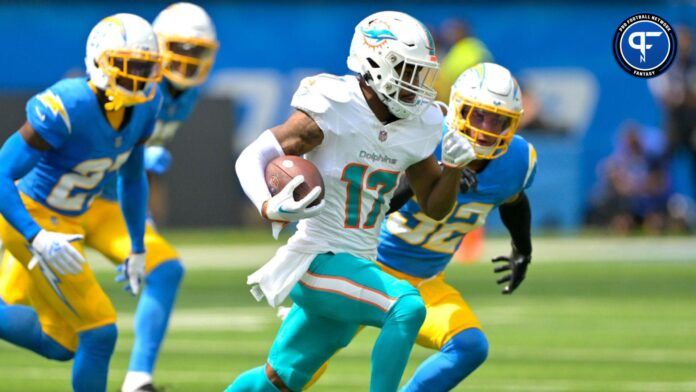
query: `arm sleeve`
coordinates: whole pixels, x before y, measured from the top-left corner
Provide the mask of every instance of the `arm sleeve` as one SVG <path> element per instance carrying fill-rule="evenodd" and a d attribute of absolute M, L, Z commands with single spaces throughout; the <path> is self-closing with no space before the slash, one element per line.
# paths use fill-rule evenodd
<path fill-rule="evenodd" d="M 27 241 L 31 241 L 41 229 L 27 211 L 20 197 L 15 181 L 28 173 L 38 162 L 43 153 L 29 146 L 17 131 L 7 140 L 0 151 L 0 201 L 0 213 L 16 230 L 22 234 Z"/>
<path fill-rule="evenodd" d="M 144 168 L 144 145 L 135 145 L 129 158 L 119 171 L 118 184 L 118 193 L 122 211 L 124 216 L 131 240 L 133 253 L 145 253 L 144 238 L 147 214 L 148 190 L 148 184 L 146 174 Z"/>
<path fill-rule="evenodd" d="M 513 244 L 518 251 L 525 255 L 531 255 L 532 250 L 531 237 L 531 209 L 529 201 L 525 193 L 522 192 L 519 198 L 512 203 L 504 204 L 499 207 L 500 218 L 508 230 L 511 236 Z"/>
<path fill-rule="evenodd" d="M 390 202 L 389 208 L 387 212 L 387 215 L 397 211 L 407 203 L 409 199 L 413 197 L 414 193 L 410 185 L 406 176 L 402 176 L 401 180 L 399 182 L 396 190 Z"/>
<path fill-rule="evenodd" d="M 280 144 L 270 130 L 266 130 L 257 139 L 244 149 L 236 161 L 235 168 L 239 181 L 245 193 L 254 204 L 260 213 L 264 202 L 272 196 L 265 181 L 265 169 L 267 164 L 273 159 L 284 154 Z"/>

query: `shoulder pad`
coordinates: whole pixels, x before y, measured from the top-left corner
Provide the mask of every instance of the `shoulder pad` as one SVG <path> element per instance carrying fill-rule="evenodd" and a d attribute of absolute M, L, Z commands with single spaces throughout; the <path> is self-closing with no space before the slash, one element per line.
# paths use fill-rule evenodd
<path fill-rule="evenodd" d="M 441 101 L 434 101 L 434 104 L 439 107 L 444 117 L 445 116 L 446 116 L 448 112 L 448 105 L 445 103 Z"/>
<path fill-rule="evenodd" d="M 49 89 L 36 95 L 37 100 L 50 115 L 60 118 L 69 132 L 71 132 L 72 127 L 66 107 L 60 95 L 55 93 L 53 90 Z"/>
<path fill-rule="evenodd" d="M 444 116 L 442 111 L 439 105 L 434 102 L 421 114 L 421 121 L 428 125 L 438 125 L 442 124 L 444 120 Z"/>
<path fill-rule="evenodd" d="M 309 77 L 303 79 L 298 90 L 305 89 L 308 93 L 319 94 L 334 102 L 345 103 L 349 102 L 351 98 L 350 93 L 350 87 L 345 77 L 340 77 L 333 75 L 325 73 Z"/>

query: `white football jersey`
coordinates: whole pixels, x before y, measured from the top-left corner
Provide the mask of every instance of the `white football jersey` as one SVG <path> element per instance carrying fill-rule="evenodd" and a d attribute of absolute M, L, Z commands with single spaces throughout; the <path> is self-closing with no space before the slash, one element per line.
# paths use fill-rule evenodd
<path fill-rule="evenodd" d="M 317 123 L 324 133 L 323 143 L 304 156 L 316 165 L 324 179 L 326 207 L 319 216 L 299 221 L 297 232 L 289 242 L 293 244 L 304 244 L 318 251 L 339 253 L 343 252 L 371 260 L 375 259 L 380 227 L 399 179 L 406 169 L 432 155 L 441 138 L 443 115 L 439 107 L 434 104 L 418 117 L 398 120 L 386 125 L 380 122 L 369 107 L 361 91 L 357 77 L 320 74 L 303 80 L 292 100 L 291 106 L 306 113 Z"/>

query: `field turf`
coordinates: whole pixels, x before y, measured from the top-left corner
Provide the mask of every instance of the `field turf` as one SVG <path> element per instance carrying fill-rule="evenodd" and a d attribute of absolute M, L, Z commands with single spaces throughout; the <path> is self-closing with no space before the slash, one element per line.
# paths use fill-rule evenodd
<path fill-rule="evenodd" d="M 491 344 L 489 360 L 457 390 L 482 391 L 696 391 L 696 239 L 663 240 L 654 238 L 647 243 L 669 244 L 661 251 L 645 245 L 646 240 L 636 239 L 620 242 L 596 239 L 572 240 L 546 238 L 536 251 L 541 255 L 528 271 L 528 279 L 514 296 L 502 296 L 495 285 L 491 265 L 487 262 L 451 265 L 446 279 L 461 291 L 482 322 Z M 182 251 L 188 270 L 168 337 L 156 373 L 157 383 L 168 391 L 222 391 L 240 371 L 262 364 L 279 323 L 272 309 L 253 300 L 244 284 L 246 275 L 268 258 L 277 245 L 251 235 L 217 234 L 207 236 L 173 232 L 172 239 Z M 0 391 L 69 391 L 70 363 L 51 362 L 4 343 L 0 343 Z M 369 382 L 369 354 L 377 332 L 369 327 L 332 361 L 328 371 L 313 390 L 320 391 L 367 391 Z M 92 264 L 101 266 L 97 274 L 119 309 L 119 339 L 109 379 L 109 391 L 117 391 L 127 368 L 129 350 L 133 341 L 132 318 L 136 302 L 113 281 L 113 273 L 103 260 L 92 257 Z M 412 354 L 405 380 L 431 352 L 417 347 Z M 506 240 L 492 240 L 487 245 L 487 255 L 507 250 Z M 654 252 L 641 251 L 641 246 Z"/>

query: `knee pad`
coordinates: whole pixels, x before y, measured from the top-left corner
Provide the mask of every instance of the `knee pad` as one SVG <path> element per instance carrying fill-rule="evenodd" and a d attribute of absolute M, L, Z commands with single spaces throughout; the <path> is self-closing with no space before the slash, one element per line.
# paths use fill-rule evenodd
<path fill-rule="evenodd" d="M 146 284 L 166 284 L 170 285 L 174 284 L 178 285 L 185 273 L 185 269 L 182 263 L 178 260 L 171 260 L 161 264 L 152 270 L 146 277 Z"/>
<path fill-rule="evenodd" d="M 409 293 L 400 297 L 394 304 L 390 310 L 390 315 L 394 321 L 406 324 L 412 324 L 420 328 L 425 319 L 426 313 L 426 308 L 424 303 L 417 291 L 413 288 L 413 293 Z"/>
<path fill-rule="evenodd" d="M 471 363 L 476 363 L 477 366 L 483 363 L 487 358 L 489 350 L 489 346 L 488 341 L 484 333 L 479 328 L 470 328 L 459 333 L 453 337 L 443 346 L 442 351 L 456 356 L 458 362 L 464 360 Z"/>
<path fill-rule="evenodd" d="M 92 353 L 110 356 L 113 352 L 117 339 L 118 332 L 115 324 L 111 324 L 82 332 L 79 335 L 79 343 L 78 350 L 84 349 Z"/>

